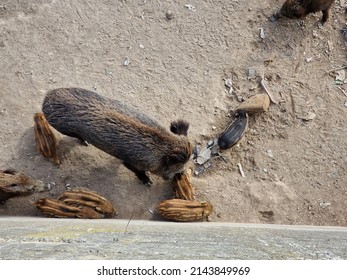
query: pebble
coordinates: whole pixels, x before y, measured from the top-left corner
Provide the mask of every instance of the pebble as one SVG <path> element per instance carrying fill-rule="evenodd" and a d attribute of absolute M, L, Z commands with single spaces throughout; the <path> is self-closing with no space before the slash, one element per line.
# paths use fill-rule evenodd
<path fill-rule="evenodd" d="M 274 157 L 271 149 L 270 149 L 266 151 L 269 157 L 272 158 Z"/>
<path fill-rule="evenodd" d="M 256 72 L 255 68 L 251 67 L 249 68 L 248 69 L 248 80 L 255 79 L 256 77 Z"/>
<path fill-rule="evenodd" d="M 170 10 L 167 11 L 165 17 L 166 15 L 166 19 L 170 20 L 174 18 L 174 13 Z"/>
<path fill-rule="evenodd" d="M 331 203 L 327 202 L 321 202 L 320 205 L 320 207 L 324 209 L 325 208 L 331 205 Z"/>

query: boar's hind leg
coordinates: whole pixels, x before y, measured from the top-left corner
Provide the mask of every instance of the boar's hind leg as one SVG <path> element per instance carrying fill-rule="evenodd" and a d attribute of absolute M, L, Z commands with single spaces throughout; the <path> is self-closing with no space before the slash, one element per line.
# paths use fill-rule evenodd
<path fill-rule="evenodd" d="M 150 186 L 153 183 L 149 177 L 144 170 L 140 170 L 134 167 L 130 164 L 125 161 L 123 163 L 129 170 L 133 171 L 140 181 L 141 180 L 146 186 Z"/>

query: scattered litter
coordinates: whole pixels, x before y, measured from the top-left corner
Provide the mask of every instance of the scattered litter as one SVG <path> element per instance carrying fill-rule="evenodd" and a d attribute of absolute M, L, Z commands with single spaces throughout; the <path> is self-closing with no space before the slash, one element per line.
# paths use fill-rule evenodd
<path fill-rule="evenodd" d="M 199 176 L 201 174 L 205 171 L 205 169 L 203 165 L 197 165 L 194 169 L 194 174 L 195 176 Z"/>
<path fill-rule="evenodd" d="M 261 39 L 265 39 L 265 35 L 264 30 L 263 28 L 259 28 L 259 36 Z"/>
<path fill-rule="evenodd" d="M 232 94 L 233 90 L 232 84 L 232 80 L 231 78 L 227 78 L 226 80 L 225 78 L 225 85 L 228 89 L 228 93 L 231 94 Z"/>
<path fill-rule="evenodd" d="M 241 163 L 238 163 L 237 165 L 239 169 L 239 171 L 242 177 L 246 177 L 245 176 Z"/>
<path fill-rule="evenodd" d="M 215 157 L 221 157 L 225 162 L 225 160 L 219 153 L 219 148 L 217 139 L 210 139 L 212 140 L 208 141 L 207 145 L 199 151 L 197 145 L 194 149 L 193 154 L 193 158 L 196 163 L 197 163 L 195 168 L 194 173 L 197 176 L 201 174 L 207 169 L 212 166 L 211 165 L 210 160 Z"/>
<path fill-rule="evenodd" d="M 271 149 L 270 149 L 266 151 L 269 157 L 272 158 L 274 157 Z"/>
<path fill-rule="evenodd" d="M 347 101 L 345 101 L 344 105 L 347 109 Z"/>
<path fill-rule="evenodd" d="M 205 163 L 206 162 L 211 159 L 211 149 L 208 147 L 206 147 L 202 149 L 199 153 L 197 157 L 196 162 L 201 165 Z"/>
<path fill-rule="evenodd" d="M 305 59 L 305 62 L 308 63 L 312 61 L 313 59 L 313 57 L 309 57 Z"/>
<path fill-rule="evenodd" d="M 189 9 L 187 10 L 194 11 L 192 12 L 196 11 L 196 8 L 194 6 L 190 4 L 186 4 L 185 7 Z"/>
<path fill-rule="evenodd" d="M 320 204 L 319 204 L 322 209 L 323 207 L 323 209 L 331 205 L 331 203 L 327 202 L 320 202 Z"/>
<path fill-rule="evenodd" d="M 343 69 L 339 69 L 341 70 L 336 71 L 336 75 L 335 80 L 337 84 L 341 84 L 341 85 L 345 83 L 346 81 L 346 77 L 345 70 Z"/>
<path fill-rule="evenodd" d="M 130 59 L 127 57 L 126 57 L 123 63 L 124 66 L 128 66 L 130 63 Z"/>
<path fill-rule="evenodd" d="M 138 46 L 142 49 L 144 49 L 144 46 L 145 45 L 141 44 Z"/>
<path fill-rule="evenodd" d="M 215 139 L 210 139 L 212 140 L 208 141 L 207 146 L 208 148 L 212 147 L 215 141 L 213 140 Z"/>
<path fill-rule="evenodd" d="M 208 162 L 206 162 L 203 164 L 204 170 L 209 169 L 207 168 L 211 167 L 211 163 L 207 161 Z"/>
<path fill-rule="evenodd" d="M 212 130 L 215 130 L 216 128 L 216 126 L 211 126 Z"/>

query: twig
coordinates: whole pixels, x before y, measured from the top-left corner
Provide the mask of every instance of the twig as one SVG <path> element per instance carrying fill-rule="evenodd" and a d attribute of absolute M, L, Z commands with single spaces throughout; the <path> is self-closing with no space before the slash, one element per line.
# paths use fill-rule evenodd
<path fill-rule="evenodd" d="M 240 173 L 242 177 L 245 177 L 244 171 L 243 171 L 241 163 L 238 163 L 237 165 L 239 169 Z"/>
<path fill-rule="evenodd" d="M 265 81 L 264 76 L 264 72 L 261 76 L 261 80 L 260 83 L 262 87 L 265 91 L 269 97 L 271 102 L 275 104 L 278 104 L 277 100 L 276 102 L 272 95 L 267 88 L 264 81 Z"/>
<path fill-rule="evenodd" d="M 346 65 L 336 68 L 333 69 L 326 72 L 326 73 L 330 73 L 335 71 L 342 70 L 342 69 L 347 68 L 347 65 Z"/>
<path fill-rule="evenodd" d="M 342 91 L 342 92 L 347 98 L 347 94 L 345 90 L 340 87 L 337 88 Z"/>
<path fill-rule="evenodd" d="M 126 226 L 124 234 L 125 233 L 126 233 L 131 220 L 132 220 L 133 215 L 133 211 L 131 215 L 131 216 Z"/>

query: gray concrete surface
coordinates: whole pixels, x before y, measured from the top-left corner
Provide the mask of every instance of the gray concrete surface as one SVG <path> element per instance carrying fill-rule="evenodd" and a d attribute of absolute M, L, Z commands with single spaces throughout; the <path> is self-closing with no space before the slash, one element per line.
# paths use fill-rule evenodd
<path fill-rule="evenodd" d="M 88 220 L 41 218 L 19 217 L 1 217 L 0 222 L 0 259 L 144 259 L 286 259 L 347 259 L 347 228 L 335 227 L 289 226 L 252 224 L 208 223 L 177 223 L 153 221 L 128 220 Z"/>

